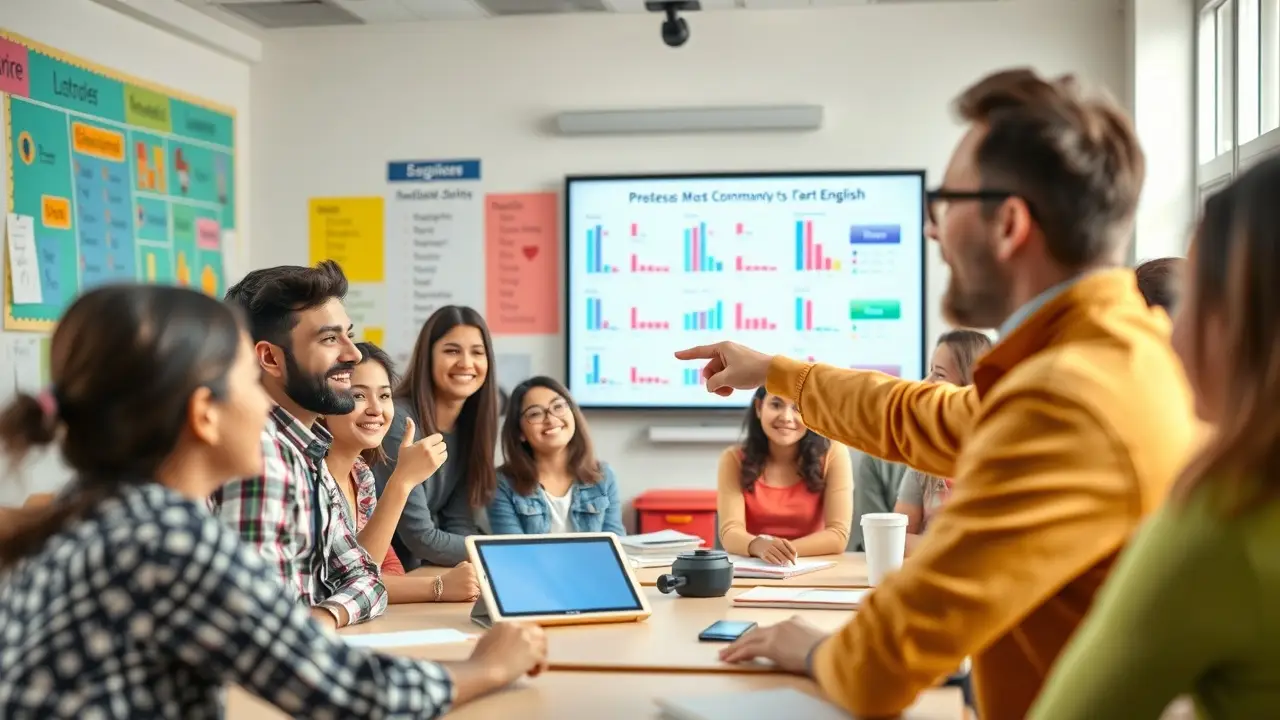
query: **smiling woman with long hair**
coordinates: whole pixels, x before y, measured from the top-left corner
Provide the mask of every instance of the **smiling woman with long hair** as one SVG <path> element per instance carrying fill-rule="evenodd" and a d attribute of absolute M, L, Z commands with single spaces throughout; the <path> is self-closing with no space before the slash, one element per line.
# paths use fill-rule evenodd
<path fill-rule="evenodd" d="M 469 307 L 448 305 L 438 309 L 424 322 L 403 377 L 393 392 L 395 417 L 381 447 L 387 458 L 373 467 L 379 493 L 384 492 L 393 475 L 408 421 L 412 421 L 413 440 L 429 439 L 432 444 L 442 441 L 448 454 L 431 475 L 431 481 L 416 485 L 410 493 L 392 544 L 407 571 L 426 564 L 453 567 L 466 560 L 464 537 L 476 533 L 476 512 L 488 505 L 496 489 L 495 457 L 498 405 L 497 382 L 491 367 L 493 355 L 491 335 L 480 313 Z"/>
<path fill-rule="evenodd" d="M 1197 415 L 1213 427 L 1207 444 L 1185 470 L 1170 499 L 1144 527 L 1120 559 L 1085 621 L 1059 659 L 1030 717 L 1042 720 L 1098 720 L 1158 717 L 1172 699 L 1187 692 L 1194 696 L 1201 717 L 1217 719 L 1280 718 L 1280 628 L 1276 612 L 1280 601 L 1280 399 L 1280 175 L 1280 157 L 1258 164 L 1207 202 L 1187 260 L 1188 287 L 1175 316 L 1173 341 L 1194 392 Z"/>
<path fill-rule="evenodd" d="M 852 514 L 852 474 L 848 449 L 806 428 L 796 405 L 761 388 L 756 391 L 744 422 L 745 436 L 741 444 L 728 448 L 721 457 L 718 475 L 718 508 L 720 544 L 732 554 L 753 556 L 780 565 L 801 556 L 842 553 L 846 548 Z"/>

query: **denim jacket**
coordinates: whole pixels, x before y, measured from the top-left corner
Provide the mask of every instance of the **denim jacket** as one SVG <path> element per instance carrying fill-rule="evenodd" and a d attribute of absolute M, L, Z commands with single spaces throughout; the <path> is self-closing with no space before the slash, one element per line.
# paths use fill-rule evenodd
<path fill-rule="evenodd" d="M 509 534 L 544 534 L 550 531 L 550 512 L 542 492 L 536 492 L 529 496 L 520 495 L 514 489 L 509 478 L 500 472 L 497 477 L 496 494 L 487 511 L 491 532 L 496 535 Z M 624 536 L 625 531 L 621 518 L 621 510 L 615 473 L 606 465 L 602 465 L 603 478 L 593 486 L 576 481 L 573 486 L 570 514 L 576 532 L 611 532 Z"/>

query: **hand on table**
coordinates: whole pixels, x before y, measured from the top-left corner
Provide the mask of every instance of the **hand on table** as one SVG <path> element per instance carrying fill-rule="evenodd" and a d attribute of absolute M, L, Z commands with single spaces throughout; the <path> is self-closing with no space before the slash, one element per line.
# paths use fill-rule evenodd
<path fill-rule="evenodd" d="M 442 435 L 438 433 L 430 435 L 418 441 L 414 442 L 415 425 L 412 419 L 405 417 L 405 433 L 399 451 L 391 481 L 403 484 L 409 489 L 422 483 L 436 472 L 448 458 L 447 446 Z"/>
<path fill-rule="evenodd" d="M 699 346 L 676 352 L 675 357 L 680 360 L 708 360 L 702 371 L 707 390 L 721 396 L 730 396 L 734 389 L 752 390 L 765 384 L 771 356 L 732 342 L 720 342 L 715 344 Z"/>
<path fill-rule="evenodd" d="M 441 576 L 443 587 L 441 602 L 456 602 L 471 601 L 477 599 L 480 594 L 480 590 L 474 566 L 470 562 L 464 561 Z"/>
<path fill-rule="evenodd" d="M 759 536 L 752 540 L 748 547 L 748 554 L 774 565 L 782 565 L 793 564 L 798 557 L 798 553 L 792 543 L 786 539 L 769 536 Z"/>
<path fill-rule="evenodd" d="M 510 622 L 498 622 L 479 639 L 469 661 L 492 671 L 500 686 L 504 686 L 526 675 L 535 677 L 547 669 L 547 640 L 542 628 L 533 624 Z"/>
<path fill-rule="evenodd" d="M 749 662 L 759 658 L 770 660 L 782 671 L 800 675 L 808 675 L 807 659 L 815 647 L 827 637 L 826 633 L 797 616 L 786 621 L 769 627 L 759 627 L 748 632 L 720 652 L 720 660 L 731 663 Z"/>

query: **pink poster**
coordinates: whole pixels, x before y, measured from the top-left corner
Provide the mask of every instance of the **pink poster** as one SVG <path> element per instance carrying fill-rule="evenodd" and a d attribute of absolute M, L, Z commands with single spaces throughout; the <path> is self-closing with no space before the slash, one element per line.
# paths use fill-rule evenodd
<path fill-rule="evenodd" d="M 220 226 L 217 221 L 207 218 L 201 218 L 196 220 L 196 233 L 197 247 L 201 249 L 215 251 L 220 250 Z"/>
<path fill-rule="evenodd" d="M 0 92 L 26 97 L 30 97 L 30 85 L 28 55 L 27 47 L 0 36 Z"/>

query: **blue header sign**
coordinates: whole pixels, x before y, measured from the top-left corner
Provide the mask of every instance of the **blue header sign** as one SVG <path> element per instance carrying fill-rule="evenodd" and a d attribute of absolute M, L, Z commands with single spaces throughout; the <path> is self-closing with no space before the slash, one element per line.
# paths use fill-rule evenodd
<path fill-rule="evenodd" d="M 481 179 L 481 159 L 454 159 L 452 160 L 430 160 L 396 161 L 388 162 L 387 178 L 389 182 L 434 182 L 477 181 Z"/>

